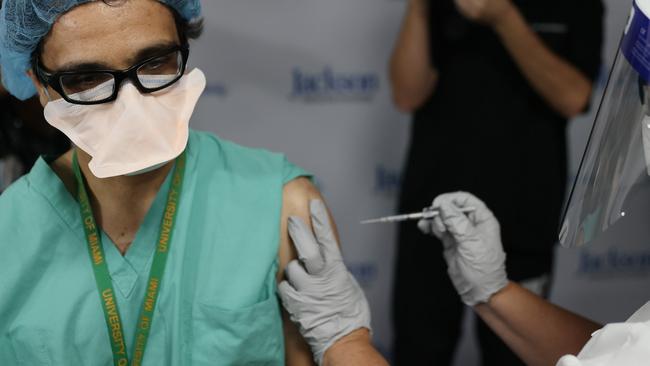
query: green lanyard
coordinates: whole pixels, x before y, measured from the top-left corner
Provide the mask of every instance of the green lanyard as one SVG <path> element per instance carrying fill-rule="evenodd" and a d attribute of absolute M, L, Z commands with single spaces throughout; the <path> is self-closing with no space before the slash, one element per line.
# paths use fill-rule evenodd
<path fill-rule="evenodd" d="M 89 254 L 102 306 L 109 335 L 115 366 L 129 366 L 126 343 L 124 337 L 124 330 L 109 272 L 106 262 L 100 234 L 93 215 L 92 209 L 79 166 L 76 150 L 73 156 L 73 169 L 77 181 L 78 197 Z M 173 177 L 165 208 L 155 254 L 151 268 L 145 296 L 138 320 L 135 337 L 135 351 L 130 365 L 135 366 L 141 365 L 153 319 L 156 302 L 158 297 L 170 246 L 183 184 L 186 160 L 185 152 L 177 158 L 173 173 Z"/>

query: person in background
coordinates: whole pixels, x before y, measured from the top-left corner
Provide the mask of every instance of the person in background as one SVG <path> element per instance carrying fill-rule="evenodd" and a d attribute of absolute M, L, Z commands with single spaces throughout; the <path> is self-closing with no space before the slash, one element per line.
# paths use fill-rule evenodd
<path fill-rule="evenodd" d="M 600 0 L 561 1 L 483 0 L 409 0 L 405 18 L 391 58 L 390 73 L 394 103 L 402 111 L 413 114 L 412 135 L 399 206 L 399 212 L 415 212 L 441 193 L 460 190 L 469 191 L 483 198 L 501 223 L 510 278 L 543 296 L 547 293 L 554 246 L 567 179 L 565 128 L 568 120 L 586 110 L 600 66 L 602 36 L 603 6 Z M 446 273 L 447 267 L 435 238 L 424 235 L 407 222 L 399 228 L 393 308 L 395 332 L 395 361 L 397 365 L 447 365 L 451 363 L 459 337 L 463 306 Z M 477 328 L 483 365 L 518 365 L 523 364 L 479 318 Z M 423 280 L 431 291 L 420 291 Z"/>
<path fill-rule="evenodd" d="M 11 96 L 0 83 L 0 194 L 13 182 L 28 171 L 36 161 L 39 155 L 59 155 L 70 148 L 69 140 L 61 133 L 49 125 L 43 117 L 43 109 L 36 98 L 31 99 L 23 102 Z"/>

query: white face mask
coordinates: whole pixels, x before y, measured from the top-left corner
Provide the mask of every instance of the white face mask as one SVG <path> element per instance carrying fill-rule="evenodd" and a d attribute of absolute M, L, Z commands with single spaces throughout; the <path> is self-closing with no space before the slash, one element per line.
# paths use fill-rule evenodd
<path fill-rule="evenodd" d="M 129 82 L 124 83 L 121 88 L 117 100 L 111 103 L 92 105 L 82 105 L 72 104 L 62 99 L 47 103 L 44 112 L 45 118 L 50 124 L 64 133 L 73 143 L 91 156 L 89 169 L 97 178 L 106 178 L 150 171 L 154 168 L 159 167 L 179 156 L 185 149 L 189 135 L 189 121 L 200 96 L 206 87 L 206 77 L 200 69 L 194 69 L 173 85 L 160 91 L 149 94 L 142 94 Z M 98 100 L 112 91 L 101 85 L 84 93 L 93 94 Z M 150 81 L 155 84 L 155 80 Z"/>

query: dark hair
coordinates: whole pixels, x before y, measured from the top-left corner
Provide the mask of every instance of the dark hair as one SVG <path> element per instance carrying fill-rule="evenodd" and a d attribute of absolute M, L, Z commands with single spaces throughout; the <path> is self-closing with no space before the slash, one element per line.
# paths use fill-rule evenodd
<path fill-rule="evenodd" d="M 172 13 L 174 17 L 177 29 L 182 42 L 186 42 L 197 39 L 202 35 L 204 29 L 202 17 L 196 20 L 190 21 L 183 19 L 179 12 L 175 9 L 167 5 L 164 5 L 169 8 Z"/>
<path fill-rule="evenodd" d="M 177 10 L 166 4 L 162 3 L 164 5 L 172 12 L 181 42 L 185 43 L 191 40 L 197 39 L 202 35 L 204 27 L 202 18 L 190 21 L 183 18 Z M 43 49 L 44 37 L 38 44 L 31 56 L 31 64 L 32 70 L 36 70 L 38 61 Z M 127 0 L 119 1 L 101 0 L 109 6 L 113 6 L 113 4 L 122 2 Z M 40 79 L 40 76 L 36 76 Z M 0 0 L 1 5 L 2 0 Z"/>

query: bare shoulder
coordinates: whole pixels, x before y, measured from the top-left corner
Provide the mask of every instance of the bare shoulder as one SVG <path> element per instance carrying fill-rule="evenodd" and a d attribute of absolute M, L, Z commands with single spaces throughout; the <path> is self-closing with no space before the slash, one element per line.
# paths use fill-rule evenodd
<path fill-rule="evenodd" d="M 311 200 L 325 200 L 318 189 L 308 178 L 300 177 L 285 184 L 283 191 L 283 200 L 281 220 L 280 242 L 279 255 L 280 267 L 278 273 L 278 282 L 284 278 L 284 270 L 290 261 L 297 258 L 297 253 L 288 232 L 288 218 L 292 216 L 301 218 L 311 229 L 311 222 L 309 204 Z M 330 213 L 330 219 L 336 233 L 336 227 Z"/>
<path fill-rule="evenodd" d="M 283 213 L 285 212 L 289 213 L 289 216 L 304 216 L 304 218 L 309 218 L 309 201 L 315 199 L 322 199 L 321 193 L 311 180 L 305 177 L 300 177 L 285 184 L 283 191 Z"/>
<path fill-rule="evenodd" d="M 292 216 L 299 217 L 311 227 L 309 208 L 309 201 L 312 199 L 322 199 L 320 192 L 308 178 L 300 177 L 285 184 L 283 191 L 281 222 L 280 233 L 280 246 L 278 255 L 280 264 L 277 276 L 279 282 L 284 278 L 284 270 L 290 261 L 297 258 L 297 253 L 288 233 L 288 218 Z"/>

